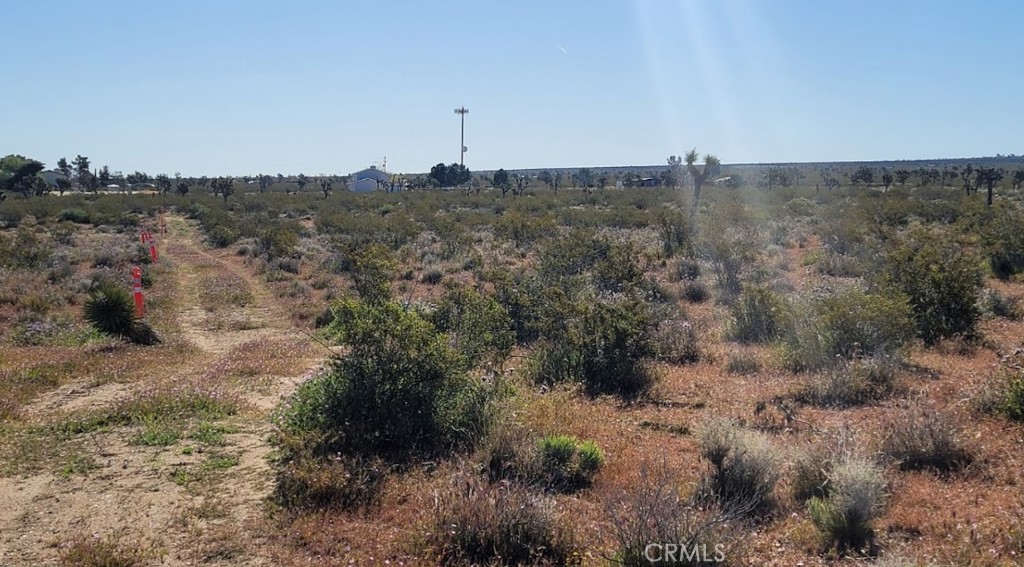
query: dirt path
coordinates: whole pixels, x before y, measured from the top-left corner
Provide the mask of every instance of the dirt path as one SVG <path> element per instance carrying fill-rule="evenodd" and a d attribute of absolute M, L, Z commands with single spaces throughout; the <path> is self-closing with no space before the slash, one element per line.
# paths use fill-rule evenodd
<path fill-rule="evenodd" d="M 134 442 L 139 428 L 109 428 L 84 435 L 78 455 L 58 470 L 0 479 L 0 495 L 5 501 L 0 514 L 0 565 L 56 565 L 62 543 L 82 536 L 117 541 L 122 547 L 146 550 L 146 563 L 165 565 L 272 565 L 247 529 L 264 517 L 264 503 L 274 484 L 269 461 L 270 411 L 324 360 L 325 352 L 297 330 L 265 284 L 231 250 L 207 251 L 201 243 L 198 228 L 184 218 L 168 218 L 168 232 L 161 250 L 161 261 L 172 266 L 174 325 L 166 339 L 179 343 L 175 360 L 137 382 L 114 382 L 95 385 L 81 379 L 41 397 L 25 412 L 39 421 L 68 411 L 105 407 L 130 395 L 145 382 L 203 380 L 206 376 L 229 377 L 245 408 L 240 414 L 217 424 L 218 441 L 207 446 L 186 438 L 165 446 L 146 446 Z M 226 297 L 226 309 L 217 303 Z"/>

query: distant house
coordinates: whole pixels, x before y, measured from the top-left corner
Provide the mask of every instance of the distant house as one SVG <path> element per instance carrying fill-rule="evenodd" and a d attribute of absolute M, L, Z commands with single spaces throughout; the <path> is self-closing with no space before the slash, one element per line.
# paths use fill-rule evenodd
<path fill-rule="evenodd" d="M 57 187 L 57 179 L 68 179 L 65 175 L 58 171 L 54 170 L 46 170 L 39 173 L 39 175 L 49 186 L 53 187 Z"/>
<path fill-rule="evenodd" d="M 358 193 L 368 193 L 377 190 L 378 186 L 388 181 L 390 177 L 390 174 L 373 166 L 372 167 L 350 174 L 349 190 Z"/>
<path fill-rule="evenodd" d="M 644 177 L 646 178 L 641 178 L 637 184 L 638 187 L 657 187 L 659 183 L 657 178 L 651 177 Z"/>

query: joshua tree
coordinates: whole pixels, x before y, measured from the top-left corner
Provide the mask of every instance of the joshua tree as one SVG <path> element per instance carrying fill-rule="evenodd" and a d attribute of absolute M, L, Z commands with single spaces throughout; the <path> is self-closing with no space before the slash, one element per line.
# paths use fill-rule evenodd
<path fill-rule="evenodd" d="M 687 170 L 693 181 L 693 199 L 690 210 L 690 217 L 691 225 L 696 231 L 696 214 L 702 186 L 712 173 L 720 164 L 719 159 L 713 155 L 705 153 L 703 170 L 698 169 L 696 162 L 698 158 L 696 147 L 684 156 Z"/>
<path fill-rule="evenodd" d="M 887 191 L 893 182 L 894 178 L 893 174 L 888 171 L 884 171 L 882 175 L 882 182 L 884 186 L 885 191 Z"/>
<path fill-rule="evenodd" d="M 975 192 L 980 186 L 984 185 L 987 189 L 986 202 L 986 206 L 991 206 L 993 201 L 993 193 L 995 185 L 999 183 L 1004 178 L 1004 172 L 1000 169 L 989 167 L 979 167 L 976 171 L 976 177 Z"/>
<path fill-rule="evenodd" d="M 966 193 L 969 196 L 973 188 L 976 192 L 976 187 L 973 187 L 971 179 L 974 174 L 974 169 L 971 164 L 967 164 L 959 173 L 961 178 L 963 181 Z"/>

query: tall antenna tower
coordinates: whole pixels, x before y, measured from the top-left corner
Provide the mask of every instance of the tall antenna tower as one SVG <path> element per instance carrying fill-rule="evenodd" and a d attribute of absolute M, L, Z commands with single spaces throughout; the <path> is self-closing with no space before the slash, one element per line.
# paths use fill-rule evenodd
<path fill-rule="evenodd" d="M 454 110 L 455 114 L 459 114 L 461 117 L 461 126 L 460 149 L 460 166 L 464 164 L 464 155 L 468 148 L 464 145 L 464 127 L 465 115 L 469 113 L 469 108 L 461 107 Z"/>

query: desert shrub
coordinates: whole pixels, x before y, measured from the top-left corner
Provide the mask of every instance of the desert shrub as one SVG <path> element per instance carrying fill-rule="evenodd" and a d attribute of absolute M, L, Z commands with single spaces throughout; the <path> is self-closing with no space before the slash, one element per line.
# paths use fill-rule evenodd
<path fill-rule="evenodd" d="M 839 254 L 828 252 L 821 255 L 815 264 L 815 268 L 818 272 L 829 276 L 851 278 L 864 276 L 865 270 L 865 262 L 862 257 L 850 254 Z"/>
<path fill-rule="evenodd" d="M 595 299 L 570 303 L 557 311 L 567 316 L 552 319 L 543 343 L 531 358 L 530 373 L 536 381 L 544 383 L 571 382 L 581 383 L 587 395 L 613 394 L 629 400 L 648 395 L 657 378 L 648 361 L 655 352 L 652 336 L 650 309 L 642 301 L 631 298 Z"/>
<path fill-rule="evenodd" d="M 675 210 L 664 210 L 657 216 L 657 225 L 662 241 L 663 252 L 666 257 L 671 257 L 678 253 L 688 253 L 693 251 L 692 230 L 688 217 L 683 211 Z"/>
<path fill-rule="evenodd" d="M 282 443 L 282 453 L 277 462 L 276 481 L 273 497 L 278 504 L 289 509 L 337 509 L 349 511 L 368 507 L 377 502 L 385 477 L 385 467 L 380 461 L 355 457 L 339 457 L 319 458 L 310 454 L 306 448 L 310 444 L 295 439 Z"/>
<path fill-rule="evenodd" d="M 435 495 L 431 524 L 426 539 L 431 553 L 443 564 L 567 565 L 575 561 L 575 547 L 568 531 L 561 527 L 556 520 L 554 501 L 517 483 L 482 483 L 477 478 L 463 474 L 454 476 L 449 487 Z"/>
<path fill-rule="evenodd" d="M 977 299 L 983 284 L 978 258 L 951 240 L 947 234 L 919 230 L 913 232 L 888 253 L 881 277 L 882 284 L 892 287 L 908 297 L 917 327 L 917 334 L 930 346 L 942 339 L 958 336 L 972 338 L 976 336 L 979 317 Z"/>
<path fill-rule="evenodd" d="M 388 301 L 391 296 L 390 282 L 396 271 L 397 264 L 390 250 L 381 245 L 373 244 L 352 249 L 347 252 L 345 261 L 355 289 L 362 300 L 373 303 L 380 303 Z"/>
<path fill-rule="evenodd" d="M 874 537 L 872 522 L 883 513 L 886 496 L 886 483 L 881 470 L 871 461 L 856 457 L 849 457 L 835 464 L 828 475 L 828 496 L 823 498 L 813 497 L 807 502 L 807 508 L 812 521 L 822 534 L 827 549 L 835 548 L 841 553 L 852 551 L 866 552 Z"/>
<path fill-rule="evenodd" d="M 594 441 L 588 440 L 581 442 L 573 436 L 551 435 L 541 439 L 537 453 L 537 471 L 540 484 L 550 490 L 561 492 L 572 492 L 590 486 L 594 476 L 604 464 L 604 454 Z"/>
<path fill-rule="evenodd" d="M 681 258 L 677 264 L 674 274 L 675 278 L 681 281 L 695 281 L 700 277 L 701 271 L 699 262 L 695 259 L 691 258 Z"/>
<path fill-rule="evenodd" d="M 995 386 L 989 388 L 993 394 L 989 409 L 1004 412 L 1010 419 L 1024 422 L 1024 348 L 1020 347 L 1015 349 L 1010 353 L 1002 356 L 999 366 L 999 371 L 993 379 Z"/>
<path fill-rule="evenodd" d="M 502 215 L 492 223 L 495 237 L 505 240 L 510 240 L 517 246 L 523 246 L 553 235 L 557 232 L 556 222 L 553 216 L 528 216 L 517 211 L 513 211 Z"/>
<path fill-rule="evenodd" d="M 78 208 L 67 208 L 69 209 L 64 209 L 58 213 L 56 217 L 58 221 L 67 221 L 79 224 L 89 224 L 91 221 L 89 214 L 84 209 Z"/>
<path fill-rule="evenodd" d="M 716 230 L 707 234 L 703 243 L 703 253 L 711 265 L 719 295 L 719 300 L 726 303 L 730 302 L 740 294 L 742 290 L 744 272 L 752 268 L 757 260 L 758 240 L 749 230 L 727 228 L 723 230 Z"/>
<path fill-rule="evenodd" d="M 1024 209 L 1003 205 L 994 208 L 993 215 L 981 228 L 982 241 L 989 265 L 994 275 L 1001 279 L 1007 279 L 1015 274 L 1024 272 L 1024 233 L 1019 228 L 1024 225 Z"/>
<path fill-rule="evenodd" d="M 484 469 L 490 482 L 513 481 L 552 492 L 571 493 L 590 486 L 594 476 L 604 465 L 604 454 L 594 441 L 580 441 L 575 437 L 564 435 L 548 435 L 533 443 L 531 434 L 518 428 L 496 430 L 484 448 Z"/>
<path fill-rule="evenodd" d="M 271 226 L 259 231 L 257 237 L 257 248 L 260 253 L 266 255 L 269 259 L 286 258 L 292 255 L 296 246 L 298 245 L 298 236 L 297 232 L 300 227 L 292 226 L 276 225 L 278 226 Z"/>
<path fill-rule="evenodd" d="M 0 233 L 0 267 L 6 267 L 30 270 L 36 270 L 44 268 L 49 261 L 53 253 L 53 247 L 38 236 L 32 227 L 24 225 L 18 227 L 13 238 L 9 238 Z"/>
<path fill-rule="evenodd" d="M 232 227 L 224 225 L 217 225 L 208 229 L 206 233 L 209 244 L 214 247 L 219 248 L 224 248 L 229 246 L 238 241 L 241 236 L 237 230 Z"/>
<path fill-rule="evenodd" d="M 348 352 L 332 361 L 327 370 L 301 385 L 290 401 L 280 420 L 284 431 L 296 435 L 312 434 L 316 444 L 312 453 L 318 456 L 334 452 L 345 454 L 384 458 L 396 462 L 442 454 L 471 446 L 486 433 L 490 423 L 491 388 L 465 375 L 466 360 L 447 344 L 447 338 L 419 315 L 394 302 L 372 303 L 346 299 L 334 305 L 335 320 L 325 329 L 325 334 L 348 348 Z"/>
<path fill-rule="evenodd" d="M 594 235 L 592 231 L 579 229 L 568 231 L 558 238 L 548 241 L 539 252 L 537 273 L 540 279 L 546 286 L 556 286 L 566 289 L 577 283 L 589 281 L 602 292 L 621 292 L 639 288 L 645 282 L 643 271 L 637 263 L 638 253 L 630 242 L 622 243 Z"/>
<path fill-rule="evenodd" d="M 271 263 L 271 267 L 280 271 L 296 275 L 300 273 L 301 265 L 301 260 L 293 257 L 280 257 L 275 259 Z"/>
<path fill-rule="evenodd" d="M 507 312 L 512 322 L 517 344 L 525 344 L 536 340 L 540 333 L 540 297 L 542 290 L 538 279 L 519 274 L 514 276 L 506 272 L 499 272 L 492 275 L 495 283 L 494 295 L 496 300 Z"/>
<path fill-rule="evenodd" d="M 919 410 L 914 412 L 909 420 L 903 419 L 889 427 L 882 449 L 883 453 L 898 462 L 902 470 L 931 470 L 942 473 L 957 470 L 969 464 L 972 460 L 971 454 L 961 442 L 959 431 L 949 416 L 933 411 L 923 411 Z"/>
<path fill-rule="evenodd" d="M 1014 420 L 1024 422 L 1024 375 L 1019 377 L 1010 379 L 1006 391 L 1006 397 L 1004 406 L 1004 410 L 1008 417 Z"/>
<path fill-rule="evenodd" d="M 536 475 L 532 467 L 537 463 L 537 444 L 533 442 L 532 434 L 520 426 L 508 422 L 494 428 L 488 437 L 484 446 L 481 451 L 483 458 L 482 469 L 491 483 L 503 480 L 514 481 L 521 481 L 528 484 Z"/>
<path fill-rule="evenodd" d="M 791 486 L 794 499 L 801 504 L 812 498 L 826 498 L 829 493 L 829 476 L 833 462 L 831 458 L 821 454 L 820 450 L 805 448 L 795 451 L 790 476 Z"/>
<path fill-rule="evenodd" d="M 743 291 L 739 298 L 731 307 L 731 320 L 727 333 L 728 339 L 743 343 L 757 343 L 772 342 L 780 337 L 786 324 L 787 312 L 787 307 L 783 299 L 765 288 L 754 286 L 745 286 Z"/>
<path fill-rule="evenodd" d="M 136 542 L 126 543 L 117 535 L 94 535 L 82 535 L 61 544 L 59 549 L 61 565 L 68 567 L 134 567 L 144 565 L 155 559 L 154 554 L 144 549 Z"/>
<path fill-rule="evenodd" d="M 144 322 L 135 318 L 135 311 L 134 302 L 128 292 L 110 281 L 101 282 L 84 304 L 84 317 L 97 331 L 112 336 L 124 338 L 136 343 L 149 345 L 158 343 L 159 339 L 148 325 Z"/>
<path fill-rule="evenodd" d="M 995 289 L 989 288 L 985 288 L 979 293 L 978 304 L 978 309 L 981 314 L 991 317 L 1000 317 L 1015 320 L 1021 318 L 1022 314 L 1021 302 L 1019 297 L 1008 298 Z"/>
<path fill-rule="evenodd" d="M 750 353 L 749 352 L 730 352 L 727 358 L 726 371 L 731 374 L 744 375 L 753 374 L 761 370 L 761 366 L 760 362 L 756 356 Z"/>
<path fill-rule="evenodd" d="M 706 285 L 699 281 L 688 281 L 683 285 L 682 296 L 685 300 L 691 303 L 701 303 L 707 300 L 709 296 L 709 293 Z"/>
<path fill-rule="evenodd" d="M 725 558 L 726 550 L 721 525 L 741 515 L 729 510 L 717 510 L 698 505 L 681 494 L 678 485 L 678 476 L 663 465 L 655 467 L 645 463 L 641 465 L 638 479 L 629 490 L 616 493 L 605 500 L 604 504 L 618 546 L 612 560 L 616 564 L 631 567 L 667 564 L 671 565 L 696 566 L 705 564 L 705 559 Z M 660 554 L 669 546 L 677 552 L 675 562 L 669 562 Z M 655 551 L 647 549 L 654 542 L 663 546 Z"/>
<path fill-rule="evenodd" d="M 499 363 L 509 356 L 515 340 L 512 324 L 505 310 L 491 297 L 484 295 L 469 287 L 453 282 L 446 286 L 446 291 L 434 308 L 429 318 L 439 332 L 446 333 L 450 339 L 450 343 L 466 360 L 471 368 L 486 360 Z"/>
<path fill-rule="evenodd" d="M 128 262 L 127 256 L 122 249 L 115 246 L 107 246 L 94 252 L 92 267 L 97 268 L 116 268 L 120 265 Z M 146 255 L 148 261 L 150 258 L 147 250 Z"/>
<path fill-rule="evenodd" d="M 719 502 L 725 507 L 744 510 L 748 513 L 765 510 L 771 506 L 771 495 L 778 477 L 779 459 L 769 441 L 760 434 L 740 429 L 736 423 L 727 420 L 715 419 L 704 424 L 698 431 L 698 444 L 701 456 L 709 461 L 712 469 L 702 480 L 699 492 L 705 497 Z"/>
<path fill-rule="evenodd" d="M 697 330 L 690 321 L 678 318 L 661 321 L 653 331 L 653 342 L 655 355 L 659 360 L 675 364 L 684 364 L 696 362 L 701 358 L 701 352 L 700 341 Z"/>
<path fill-rule="evenodd" d="M 898 359 L 887 355 L 877 354 L 871 357 L 860 357 L 850 360 L 843 360 L 826 368 L 823 372 L 810 378 L 809 382 L 798 392 L 797 397 L 802 402 L 824 407 L 841 407 L 856 406 L 890 397 L 897 390 L 897 381 L 900 370 L 900 363 Z"/>
<path fill-rule="evenodd" d="M 439 284 L 444 278 L 444 272 L 441 270 L 436 268 L 432 268 L 425 271 L 421 277 L 420 281 L 425 284 L 434 285 Z"/>
<path fill-rule="evenodd" d="M 795 370 L 811 370 L 834 365 L 838 359 L 850 359 L 861 356 L 890 355 L 897 353 L 915 334 L 912 312 L 905 298 L 894 293 L 868 293 L 856 287 L 849 287 L 813 297 L 797 308 L 793 319 L 784 337 L 785 353 L 789 366 Z"/>

